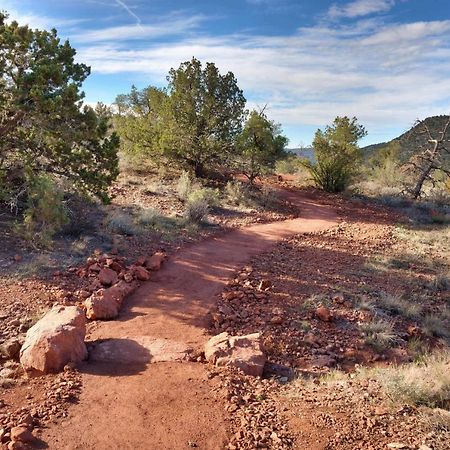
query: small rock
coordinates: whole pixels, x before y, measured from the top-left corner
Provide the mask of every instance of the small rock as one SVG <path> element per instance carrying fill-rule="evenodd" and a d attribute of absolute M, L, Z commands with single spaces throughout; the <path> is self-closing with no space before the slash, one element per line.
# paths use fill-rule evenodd
<path fill-rule="evenodd" d="M 156 271 L 160 269 L 162 264 L 165 260 L 167 255 L 163 252 L 157 252 L 145 261 L 145 267 L 150 270 L 152 271 Z"/>
<path fill-rule="evenodd" d="M 113 270 L 109 268 L 104 268 L 99 272 L 98 276 L 100 283 L 105 286 L 110 286 L 117 282 L 118 276 L 117 278 L 117 273 Z"/>
<path fill-rule="evenodd" d="M 148 281 L 150 278 L 150 273 L 144 267 L 140 266 L 137 266 L 133 267 L 133 273 L 136 278 L 141 281 Z"/>
<path fill-rule="evenodd" d="M 332 319 L 332 315 L 329 309 L 323 306 L 319 306 L 315 311 L 315 314 L 318 319 L 325 322 L 330 322 Z"/>
<path fill-rule="evenodd" d="M 4 357 L 8 359 L 16 359 L 19 355 L 20 350 L 21 348 L 21 344 L 17 338 L 12 338 L 4 342 L 0 347 L 0 354 Z"/>

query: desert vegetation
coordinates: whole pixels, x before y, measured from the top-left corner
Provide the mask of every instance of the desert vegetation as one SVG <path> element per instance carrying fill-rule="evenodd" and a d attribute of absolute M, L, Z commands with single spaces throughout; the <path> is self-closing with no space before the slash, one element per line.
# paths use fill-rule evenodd
<path fill-rule="evenodd" d="M 0 444 L 1 448 L 70 447 L 76 441 L 82 448 L 168 448 L 287 449 L 291 448 L 447 450 L 450 439 L 450 116 L 431 117 L 416 123 L 409 131 L 389 142 L 362 147 L 361 142 L 371 133 L 357 118 L 343 115 L 316 130 L 307 158 L 291 148 L 281 124 L 272 118 L 270 103 L 263 107 L 247 101 L 236 74 L 193 57 L 168 70 L 165 84 L 131 88 L 109 104 L 87 105 L 83 89 L 92 69 L 82 62 L 69 41 L 63 42 L 55 29 L 46 31 L 19 24 L 0 12 L 0 370 Z"/>

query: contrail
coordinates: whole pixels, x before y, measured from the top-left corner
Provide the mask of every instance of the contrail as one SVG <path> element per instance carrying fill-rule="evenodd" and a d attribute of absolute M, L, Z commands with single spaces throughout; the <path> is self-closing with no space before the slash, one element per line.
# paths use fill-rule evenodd
<path fill-rule="evenodd" d="M 116 3 L 127 11 L 131 17 L 132 16 L 136 21 L 136 25 L 140 27 L 141 27 L 141 20 L 129 7 L 126 3 L 121 0 L 115 0 Z"/>

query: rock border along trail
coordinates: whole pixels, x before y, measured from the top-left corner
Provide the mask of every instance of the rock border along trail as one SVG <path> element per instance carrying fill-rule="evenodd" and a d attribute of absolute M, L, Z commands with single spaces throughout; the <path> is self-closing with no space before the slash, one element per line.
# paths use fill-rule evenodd
<path fill-rule="evenodd" d="M 68 419 L 45 430 L 42 437 L 51 449 L 135 449 L 183 449 L 191 445 L 203 449 L 221 449 L 226 441 L 225 414 L 224 408 L 211 393 L 215 381 L 208 379 L 205 365 L 194 362 L 182 361 L 190 351 L 202 348 L 207 339 L 208 313 L 229 277 L 252 257 L 265 251 L 276 242 L 295 234 L 324 230 L 337 224 L 337 214 L 331 209 L 314 202 L 314 196 L 306 192 L 286 190 L 283 195 L 299 209 L 299 218 L 285 221 L 251 226 L 247 228 L 231 231 L 184 248 L 157 273 L 152 281 L 147 283 L 128 298 L 117 321 L 97 322 L 91 329 L 90 360 L 81 367 L 83 387 L 79 403 L 70 408 Z"/>

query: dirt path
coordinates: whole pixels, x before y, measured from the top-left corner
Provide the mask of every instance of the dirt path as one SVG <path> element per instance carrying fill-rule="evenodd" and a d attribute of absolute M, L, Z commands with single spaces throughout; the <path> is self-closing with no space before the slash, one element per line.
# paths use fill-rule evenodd
<path fill-rule="evenodd" d="M 165 265 L 152 282 L 147 283 L 128 299 L 118 321 L 97 323 L 89 339 L 98 342 L 91 355 L 91 361 L 81 368 L 83 375 L 83 389 L 79 403 L 71 408 L 69 419 L 45 431 L 42 437 L 51 449 L 159 449 L 182 449 L 195 445 L 202 449 L 222 449 L 226 438 L 225 412 L 221 404 L 216 403 L 211 391 L 214 381 L 208 380 L 205 366 L 197 363 L 177 362 L 188 348 L 200 349 L 208 338 L 206 332 L 208 312 L 214 304 L 214 296 L 221 291 L 228 278 L 252 257 L 263 252 L 276 242 L 293 234 L 322 230 L 336 224 L 337 217 L 333 211 L 314 202 L 314 196 L 287 191 L 287 198 L 300 209 L 299 219 L 253 226 L 212 238 L 184 249 Z"/>

